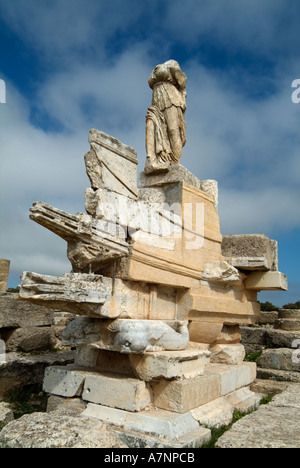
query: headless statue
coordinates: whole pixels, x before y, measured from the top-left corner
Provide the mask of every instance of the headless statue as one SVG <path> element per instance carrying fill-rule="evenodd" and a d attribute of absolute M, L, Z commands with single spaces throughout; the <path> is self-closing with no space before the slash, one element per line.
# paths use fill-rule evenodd
<path fill-rule="evenodd" d="M 187 80 L 186 75 L 182 72 L 178 63 L 172 59 L 163 64 L 157 65 L 152 72 L 148 81 L 150 87 L 153 91 L 151 106 L 148 109 L 146 120 L 146 146 L 147 156 L 145 168 L 145 173 L 167 171 L 170 165 L 174 164 L 178 164 L 182 155 L 182 149 L 186 142 L 186 126 L 184 118 L 186 107 L 186 84 Z"/>

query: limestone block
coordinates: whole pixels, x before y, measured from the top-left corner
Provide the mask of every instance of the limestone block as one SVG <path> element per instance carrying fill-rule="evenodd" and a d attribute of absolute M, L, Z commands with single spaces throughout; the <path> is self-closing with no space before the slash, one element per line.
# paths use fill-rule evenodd
<path fill-rule="evenodd" d="M 289 318 L 285 319 L 281 318 L 275 321 L 274 326 L 276 329 L 288 331 L 300 331 L 300 319 L 293 319 Z"/>
<path fill-rule="evenodd" d="M 219 375 L 215 374 L 210 374 L 199 377 L 196 379 L 176 381 L 169 381 L 161 380 L 156 383 L 152 384 L 154 403 L 156 407 L 179 413 L 184 413 L 192 409 L 209 402 L 221 396 L 221 384 Z"/>
<path fill-rule="evenodd" d="M 29 352 L 50 349 L 55 347 L 57 343 L 57 339 L 54 332 L 53 328 L 49 327 L 29 327 L 27 328 L 21 328 L 15 329 L 4 334 L 2 334 L 3 339 L 4 337 L 6 348 L 6 352 L 14 352 L 18 351 L 25 352 Z"/>
<path fill-rule="evenodd" d="M 230 326 L 228 325 L 224 325 L 222 329 L 215 342 L 217 344 L 235 344 L 240 343 L 241 339 L 241 333 L 239 325 L 234 325 Z"/>
<path fill-rule="evenodd" d="M 261 270 L 266 271 L 271 270 L 276 271 L 278 268 L 278 249 L 277 242 L 270 239 L 266 235 L 250 234 L 245 235 L 231 235 L 223 237 L 222 248 L 222 253 L 225 259 L 232 265 L 237 268 L 244 270 Z"/>
<path fill-rule="evenodd" d="M 298 341 L 298 339 L 300 343 L 300 331 L 291 331 L 271 329 L 267 329 L 266 332 L 268 344 L 268 347 L 277 348 L 291 348 L 293 347 L 293 343 Z"/>
<path fill-rule="evenodd" d="M 260 368 L 290 371 L 298 371 L 299 373 L 300 368 L 299 359 L 293 359 L 294 354 L 296 349 L 282 348 L 277 349 L 268 349 L 264 350 L 262 356 L 258 359 L 257 363 Z"/>
<path fill-rule="evenodd" d="M 210 347 L 211 355 L 211 363 L 219 363 L 231 365 L 237 365 L 242 363 L 245 357 L 245 350 L 243 345 L 239 344 L 229 344 L 231 345 L 223 344 L 217 344 Z"/>
<path fill-rule="evenodd" d="M 151 405 L 152 401 L 151 389 L 143 381 L 122 375 L 110 374 L 94 374 L 92 375 L 87 375 L 86 377 L 82 394 L 82 399 L 89 402 L 134 412 L 135 411 L 142 411 Z"/>
<path fill-rule="evenodd" d="M 223 327 L 223 323 L 216 323 L 197 320 L 193 320 L 190 324 L 189 328 L 190 338 L 191 342 L 211 344 L 214 343 L 217 339 L 221 332 Z"/>
<path fill-rule="evenodd" d="M 261 399 L 264 396 L 261 394 L 252 392 L 249 388 L 245 387 L 238 390 L 230 394 L 225 397 L 226 401 L 232 405 L 234 409 L 242 413 L 251 411 L 255 411 L 259 406 Z"/>
<path fill-rule="evenodd" d="M 208 350 L 199 350 L 191 348 L 183 351 L 175 351 L 149 352 L 142 355 L 130 355 L 129 357 L 131 365 L 136 375 L 141 379 L 148 382 L 152 380 L 160 378 L 167 379 L 193 379 L 204 374 L 205 367 L 209 362 L 209 358 L 210 354 Z"/>
<path fill-rule="evenodd" d="M 82 448 L 127 448 L 119 439 L 114 431 L 106 425 L 101 422 L 94 419 L 84 418 L 79 418 L 73 415 L 63 414 L 55 412 L 51 413 L 45 413 L 38 412 L 31 414 L 27 414 L 9 424 L 1 431 L 0 440 L 0 447 L 13 448 Z"/>
<path fill-rule="evenodd" d="M 95 219 L 91 216 L 87 214 L 79 213 L 73 215 L 39 201 L 34 203 L 31 209 L 30 219 L 45 227 L 63 239 L 68 243 L 67 256 L 71 263 L 74 272 L 87 272 L 91 269 L 96 272 L 105 264 L 128 255 L 128 250 L 129 246 L 125 240 L 124 231 L 117 229 L 117 224 L 105 220 Z"/>
<path fill-rule="evenodd" d="M 72 363 L 74 359 L 74 353 L 69 351 L 68 352 L 43 353 L 35 355 L 16 353 L 6 353 L 6 363 L 0 363 L 0 400 L 4 398 L 7 393 L 28 385 L 37 384 L 42 385 L 46 368 L 53 365 L 59 365 L 63 366 Z"/>
<path fill-rule="evenodd" d="M 291 319 L 300 320 L 300 310 L 296 309 L 280 309 L 278 313 L 278 318 L 281 319 Z"/>
<path fill-rule="evenodd" d="M 75 273 L 65 274 L 61 277 L 57 277 L 46 275 L 41 275 L 31 272 L 23 272 L 21 280 L 20 299 L 31 301 L 39 305 L 47 306 L 51 308 L 81 315 L 101 316 L 102 307 L 106 302 L 110 300 L 112 288 L 112 279 L 99 275 Z"/>
<path fill-rule="evenodd" d="M 224 396 L 242 387 L 250 385 L 254 381 L 256 377 L 256 363 L 243 362 L 242 364 L 238 365 L 214 364 L 210 364 L 206 367 L 205 372 L 208 375 L 212 374 L 216 374 L 220 377 L 221 392 L 221 396 Z"/>
<path fill-rule="evenodd" d="M 63 345 L 76 345 L 89 344 L 98 349 L 104 349 L 129 354 L 140 354 L 148 351 L 179 350 L 185 349 L 189 344 L 188 322 L 147 320 L 134 320 L 118 319 L 114 321 L 101 321 L 84 317 L 80 317 L 69 324 L 64 331 L 63 336 Z"/>
<path fill-rule="evenodd" d="M 245 288 L 251 290 L 261 291 L 268 290 L 279 290 L 287 291 L 288 289 L 287 276 L 282 273 L 273 271 L 267 272 L 256 272 L 250 273 L 245 281 Z"/>
<path fill-rule="evenodd" d="M 123 410 L 93 404 L 89 403 L 86 409 L 81 415 L 82 419 L 86 417 L 99 419 L 105 423 L 131 431 L 144 434 L 148 434 L 159 438 L 161 445 L 165 439 L 177 444 L 183 439 L 189 436 L 187 435 L 193 433 L 195 438 L 200 436 L 203 444 L 203 436 L 206 441 L 210 439 L 210 430 L 203 428 L 199 428 L 199 424 L 189 413 L 183 414 L 179 414 L 169 411 L 154 409 L 147 411 L 142 411 L 138 413 L 127 412 Z"/>
<path fill-rule="evenodd" d="M 134 149 L 122 143 L 113 137 L 95 129 L 91 129 L 89 133 L 89 141 L 91 149 L 85 156 L 87 174 L 90 179 L 92 188 L 94 189 L 105 188 L 133 198 L 137 197 L 137 154 Z"/>
<path fill-rule="evenodd" d="M 199 424 L 209 428 L 213 428 L 217 429 L 223 427 L 228 426 L 232 421 L 234 409 L 233 405 L 229 402 L 223 397 L 222 397 L 199 407 L 191 410 L 191 414 L 195 420 L 199 421 Z"/>
<path fill-rule="evenodd" d="M 73 370 L 73 366 L 59 367 L 61 366 L 52 366 L 47 368 L 46 368 L 44 377 L 43 388 L 44 392 L 60 396 L 69 397 L 69 398 L 74 397 L 80 396 L 82 392 L 84 382 L 87 374 L 83 371 Z"/>
<path fill-rule="evenodd" d="M 2 293 L 0 296 L 0 328 L 14 328 L 37 327 L 41 327 L 53 325 L 54 321 L 54 312 L 48 308 L 31 304 L 27 302 L 18 300 L 20 295 L 16 293 Z"/>
<path fill-rule="evenodd" d="M 0 259 L 0 292 L 6 292 L 10 265 L 10 260 L 2 259 Z"/>
<path fill-rule="evenodd" d="M 278 312 L 276 311 L 261 311 L 258 317 L 257 322 L 260 324 L 274 324 L 275 321 L 278 317 Z"/>

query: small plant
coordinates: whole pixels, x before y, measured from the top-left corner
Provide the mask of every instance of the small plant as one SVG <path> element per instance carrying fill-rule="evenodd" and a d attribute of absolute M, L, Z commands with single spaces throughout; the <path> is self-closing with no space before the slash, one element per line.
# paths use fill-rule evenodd
<path fill-rule="evenodd" d="M 245 358 L 244 361 L 249 362 L 257 362 L 257 361 L 261 356 L 263 352 L 263 350 L 261 350 L 256 352 L 250 353 L 248 353 Z"/>

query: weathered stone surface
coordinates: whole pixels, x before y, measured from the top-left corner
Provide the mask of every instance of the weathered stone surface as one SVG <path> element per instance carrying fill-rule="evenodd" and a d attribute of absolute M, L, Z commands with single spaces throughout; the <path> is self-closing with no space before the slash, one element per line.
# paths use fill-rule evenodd
<path fill-rule="evenodd" d="M 142 355 L 129 355 L 130 363 L 136 375 L 141 379 L 145 381 L 149 381 L 160 378 L 169 379 L 193 379 L 204 374 L 205 367 L 209 362 L 210 352 L 207 350 L 192 349 L 182 350 L 184 351 L 173 351 L 149 352 Z"/>
<path fill-rule="evenodd" d="M 268 395 L 273 398 L 275 395 L 279 394 L 289 387 L 292 384 L 290 382 L 276 381 L 269 380 L 263 379 L 257 379 L 251 384 L 250 389 L 256 393 L 259 393 L 263 394 Z"/>
<path fill-rule="evenodd" d="M 234 411 L 236 410 L 244 412 L 247 411 L 252 411 L 258 407 L 262 396 L 252 392 L 247 388 L 232 392 L 225 397 L 222 397 L 192 410 L 191 411 L 193 418 L 206 427 L 213 428 L 220 428 L 229 425 L 232 421 Z"/>
<path fill-rule="evenodd" d="M 19 294 L 15 293 L 2 293 L 0 296 L 0 328 L 16 328 L 39 327 L 54 325 L 54 315 L 53 311 L 45 307 L 32 304 L 19 300 Z"/>
<path fill-rule="evenodd" d="M 242 326 L 241 329 L 242 340 L 242 344 L 253 344 L 260 345 L 261 348 L 267 344 L 266 339 L 267 341 L 267 337 L 268 331 L 266 328 L 252 327 Z"/>
<path fill-rule="evenodd" d="M 87 403 L 80 398 L 67 398 L 55 395 L 50 395 L 47 401 L 47 413 L 57 412 L 73 416 L 78 416 L 86 409 Z"/>
<path fill-rule="evenodd" d="M 239 344 L 242 338 L 240 327 L 239 325 L 234 325 L 230 326 L 228 325 L 224 325 L 222 329 L 215 342 L 215 344 Z"/>
<path fill-rule="evenodd" d="M 10 265 L 10 260 L 2 259 L 0 259 L 0 292 L 6 292 Z"/>
<path fill-rule="evenodd" d="M 300 310 L 296 309 L 280 309 L 278 313 L 278 318 L 281 319 L 291 319 L 300 320 Z"/>
<path fill-rule="evenodd" d="M 4 403 L 0 403 L 0 430 L 5 425 L 14 420 L 14 416 L 12 410 Z"/>
<path fill-rule="evenodd" d="M 280 370 L 268 368 L 261 368 L 259 367 L 257 371 L 257 377 L 260 379 L 268 379 L 273 381 L 286 382 L 300 383 L 300 375 L 299 371 L 294 371 Z"/>
<path fill-rule="evenodd" d="M 276 329 L 288 331 L 300 331 L 300 319 L 286 318 L 280 318 L 275 321 L 274 325 Z"/>
<path fill-rule="evenodd" d="M 292 348 L 294 343 L 299 341 L 300 344 L 300 331 L 290 331 L 271 329 L 267 329 L 266 333 L 267 335 L 267 341 L 268 347 L 273 348 Z"/>
<path fill-rule="evenodd" d="M 62 367 L 56 366 L 52 366 L 47 368 L 46 367 L 43 384 L 43 388 L 44 392 L 55 395 L 59 396 L 63 396 L 69 398 L 74 397 L 81 396 L 85 379 L 87 374 L 83 371 L 78 370 L 68 366 Z"/>
<path fill-rule="evenodd" d="M 277 242 L 270 239 L 266 235 L 250 234 L 245 235 L 229 235 L 223 237 L 222 248 L 222 253 L 226 260 L 235 267 L 244 270 L 264 270 L 266 271 L 271 270 L 276 271 L 278 268 L 278 249 Z"/>
<path fill-rule="evenodd" d="M 278 312 L 276 311 L 261 311 L 258 317 L 257 322 L 257 323 L 262 324 L 274 324 L 275 321 L 278 317 Z"/>
<path fill-rule="evenodd" d="M 113 137 L 101 131 L 92 128 L 89 133 L 89 142 L 92 149 L 85 156 L 86 170 L 93 189 L 105 188 L 128 197 L 135 198 L 137 195 L 137 154 L 134 149 L 122 143 Z"/>
<path fill-rule="evenodd" d="M 137 411 L 141 411 L 151 406 L 152 402 L 152 393 L 150 388 L 143 381 L 122 375 L 103 373 L 101 374 L 94 374 L 86 375 L 82 396 L 83 400 L 93 403 L 134 412 Z"/>
<path fill-rule="evenodd" d="M 44 377 L 45 368 L 54 365 L 65 365 L 73 362 L 74 358 L 74 352 L 68 351 L 69 352 L 65 352 L 48 353 L 37 355 L 22 355 L 15 353 L 7 353 L 5 363 L 0 363 L 0 400 L 4 397 L 7 392 L 27 385 L 36 384 L 42 385 Z"/>
<path fill-rule="evenodd" d="M 113 262 L 114 260 L 128 255 L 128 245 L 124 237 L 124 230 L 118 230 L 115 223 L 111 223 L 104 220 L 98 220 L 87 214 L 79 213 L 73 215 L 53 207 L 40 201 L 34 203 L 31 209 L 30 219 L 45 227 L 68 242 L 67 255 L 71 263 L 73 271 L 78 272 L 86 273 L 90 271 L 97 271 L 103 267 L 103 264 Z"/>
<path fill-rule="evenodd" d="M 299 385 L 290 387 L 281 394 L 276 396 L 272 402 L 266 406 L 262 406 L 255 412 L 243 418 L 234 424 L 230 430 L 225 433 L 218 441 L 216 445 L 217 448 L 300 448 L 300 432 Z"/>
<path fill-rule="evenodd" d="M 73 273 L 69 274 L 65 274 L 61 277 L 57 277 L 45 275 L 41 275 L 31 272 L 23 272 L 20 293 L 20 298 L 24 300 L 31 301 L 37 304 L 47 306 L 51 308 L 73 313 L 97 316 L 101 316 L 101 310 L 104 303 L 110 300 L 112 288 L 112 282 L 111 278 L 105 278 L 100 275 Z"/>
<path fill-rule="evenodd" d="M 237 365 L 242 363 L 245 357 L 245 350 L 243 345 L 239 344 L 217 344 L 210 347 L 211 357 L 211 363 L 218 363 L 232 365 Z"/>
<path fill-rule="evenodd" d="M 265 369 L 272 369 L 290 371 L 300 371 L 300 363 L 299 359 L 293 359 L 293 356 L 295 356 L 295 350 L 287 348 L 279 348 L 277 349 L 268 349 L 264 350 L 262 356 L 258 360 L 258 366 Z"/>
<path fill-rule="evenodd" d="M 152 385 L 154 401 L 154 405 L 159 408 L 183 414 L 192 409 L 209 402 L 221 396 L 221 385 L 219 375 L 215 374 L 211 374 L 202 376 L 196 379 L 177 381 L 169 381 L 161 380 Z"/>
<path fill-rule="evenodd" d="M 258 272 L 256 271 L 249 274 L 245 281 L 245 288 L 250 290 L 259 291 L 270 290 L 287 291 L 288 287 L 287 276 L 280 272 L 276 271 Z"/>
<path fill-rule="evenodd" d="M 79 418 L 53 412 L 55 413 L 34 413 L 23 416 L 19 419 L 8 424 L 0 433 L 0 447 L 3 448 L 115 448 L 126 447 L 120 441 L 115 433 L 105 424 L 98 420 L 86 418 Z"/>
<path fill-rule="evenodd" d="M 210 429 L 200 428 L 198 422 L 194 420 L 190 413 L 183 414 L 179 414 L 172 412 L 163 410 L 153 409 L 149 411 L 142 411 L 138 413 L 132 413 L 117 409 L 93 404 L 89 403 L 86 410 L 82 413 L 81 417 L 89 417 L 99 419 L 105 423 L 109 423 L 122 429 L 153 436 L 159 439 L 162 444 L 166 441 L 173 441 L 176 447 L 185 445 L 190 438 L 193 438 L 199 442 L 196 446 L 200 447 L 210 439 Z"/>
<path fill-rule="evenodd" d="M 58 341 L 55 335 L 54 329 L 51 327 L 30 327 L 26 328 L 19 328 L 5 333 L 5 335 L 1 334 L 5 338 L 6 352 L 28 352 L 45 350 L 49 349 L 50 350 L 57 345 Z"/>
<path fill-rule="evenodd" d="M 202 280 L 207 281 L 212 283 L 232 285 L 241 285 L 243 280 L 243 276 L 235 267 L 224 261 L 219 262 L 207 262 L 204 266 L 202 273 Z"/>
<path fill-rule="evenodd" d="M 256 376 L 256 363 L 244 362 L 239 365 L 213 364 L 209 364 L 205 370 L 206 375 L 211 374 L 218 374 L 220 381 L 220 387 L 221 391 L 220 396 L 224 396 L 241 388 L 250 384 L 255 380 Z"/>
<path fill-rule="evenodd" d="M 184 349 L 188 346 L 189 340 L 189 335 L 187 326 L 187 322 L 175 321 L 141 320 L 136 320 L 118 319 L 114 321 L 102 321 L 80 317 L 69 324 L 66 328 L 63 334 L 63 344 L 75 345 L 85 344 L 89 344 L 98 349 L 104 349 L 126 353 L 140 354 L 149 351 L 178 350 Z"/>

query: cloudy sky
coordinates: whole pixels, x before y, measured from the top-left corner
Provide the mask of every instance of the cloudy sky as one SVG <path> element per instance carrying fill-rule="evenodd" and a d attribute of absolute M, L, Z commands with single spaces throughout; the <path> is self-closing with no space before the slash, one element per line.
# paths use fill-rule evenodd
<path fill-rule="evenodd" d="M 289 277 L 289 293 L 261 293 L 260 300 L 269 300 L 279 305 L 300 299 L 299 251 L 300 217 L 299 203 L 300 143 L 300 104 L 292 102 L 293 81 L 300 78 L 300 0 L 155 0 L 0 0 L 0 78 L 6 83 L 6 103 L 0 103 L 0 195 L 1 205 L 0 258 L 11 259 L 9 287 L 17 286 L 21 272 L 25 270 L 57 275 L 70 271 L 65 242 L 27 218 L 33 201 L 41 200 L 71 213 L 84 212 L 84 190 L 90 185 L 85 172 L 83 156 L 89 150 L 88 135 L 90 128 L 96 128 L 114 136 L 138 151 L 139 171 L 143 170 L 145 159 L 145 114 L 151 100 L 151 91 L 146 83 L 154 66 L 171 58 L 177 60 L 188 77 L 187 98 L 187 143 L 180 163 L 201 179 L 216 179 L 219 184 L 219 207 L 222 234 L 261 233 L 279 241 L 279 268 Z"/>

